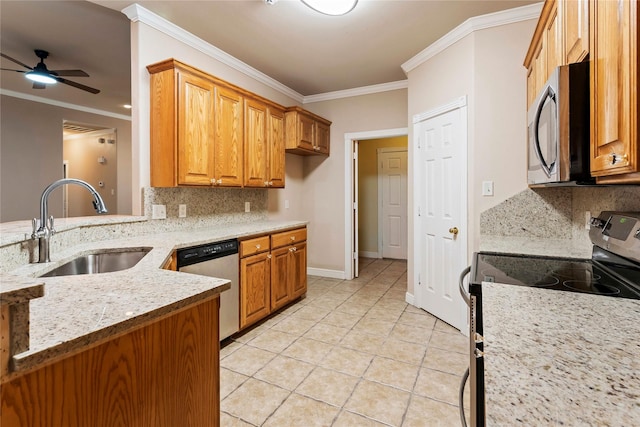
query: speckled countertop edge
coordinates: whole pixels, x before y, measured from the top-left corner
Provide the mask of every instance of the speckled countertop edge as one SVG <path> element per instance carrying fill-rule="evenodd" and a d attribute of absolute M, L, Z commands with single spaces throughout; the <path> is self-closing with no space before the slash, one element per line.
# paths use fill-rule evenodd
<path fill-rule="evenodd" d="M 484 282 L 482 286 L 483 300 L 486 402 L 487 426 L 515 425 L 614 426 L 640 425 L 640 320 L 640 301 Z"/>
<path fill-rule="evenodd" d="M 0 304 L 16 304 L 28 301 L 34 298 L 38 298 L 44 296 L 44 281 L 40 279 L 32 279 L 6 274 L 0 274 Z"/>
<path fill-rule="evenodd" d="M 552 239 L 523 237 L 480 235 L 480 251 L 490 252 L 513 253 L 530 255 L 553 256 L 571 258 L 591 258 L 592 245 L 584 245 L 571 239 Z"/>
<path fill-rule="evenodd" d="M 48 264 L 29 264 L 12 271 L 10 276 L 23 278 L 25 283 L 44 282 L 44 297 L 30 300 L 30 349 L 13 357 L 13 370 L 20 371 L 30 369 L 71 352 L 75 352 L 115 334 L 122 333 L 175 310 L 201 300 L 212 297 L 230 287 L 228 280 L 164 270 L 160 268 L 175 249 L 193 246 L 228 239 L 273 232 L 307 225 L 307 221 L 263 221 L 220 227 L 188 230 L 82 244 L 52 255 L 52 262 Z M 97 250 L 150 247 L 151 251 L 134 267 L 119 272 L 88 275 L 35 278 L 78 256 Z"/>

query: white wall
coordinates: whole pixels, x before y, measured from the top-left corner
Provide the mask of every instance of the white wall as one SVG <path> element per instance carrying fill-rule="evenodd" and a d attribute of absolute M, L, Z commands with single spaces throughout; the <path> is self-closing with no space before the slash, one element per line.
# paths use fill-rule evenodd
<path fill-rule="evenodd" d="M 344 139 L 346 133 L 402 128 L 407 127 L 407 89 L 402 89 L 369 95 L 305 104 L 305 108 L 331 121 L 331 152 L 329 157 L 319 156 L 311 156 L 304 159 L 304 191 L 303 195 L 305 213 L 310 223 L 308 230 L 309 267 L 319 268 L 344 272 L 345 268 L 345 230 L 344 223 L 345 209 L 345 179 Z"/>
<path fill-rule="evenodd" d="M 408 116 L 410 121 L 414 115 L 433 109 L 466 94 L 468 105 L 468 216 L 469 255 L 479 247 L 479 218 L 481 212 L 503 201 L 526 188 L 526 73 L 522 63 L 537 21 L 532 19 L 511 24 L 475 31 L 409 72 L 409 99 Z M 413 293 L 413 221 L 410 215 L 409 226 L 409 292 Z M 492 180 L 495 184 L 493 197 L 482 197 L 481 192 L 482 180 Z M 413 211 L 414 202 L 410 191 L 409 212 Z M 410 182 L 414 173 L 410 168 L 409 175 Z M 413 137 L 410 125 L 410 142 Z M 409 156 L 413 155 L 410 143 Z"/>

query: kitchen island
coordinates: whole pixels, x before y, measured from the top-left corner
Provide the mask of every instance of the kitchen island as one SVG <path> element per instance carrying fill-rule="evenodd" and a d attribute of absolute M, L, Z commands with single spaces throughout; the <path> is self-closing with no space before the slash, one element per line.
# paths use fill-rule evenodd
<path fill-rule="evenodd" d="M 625 426 L 640 425 L 640 302 L 636 300 L 482 282 L 483 297 L 486 411 L 488 426 L 545 425 L 585 426 L 590 425 Z"/>
<path fill-rule="evenodd" d="M 277 222 L 262 221 L 251 223 L 155 234 L 80 244 L 52 254 L 52 263 L 24 265 L 3 276 L 2 306 L 9 306 L 24 289 L 38 289 L 44 285 L 44 295 L 32 292 L 27 321 L 5 328 L 3 322 L 3 337 L 27 327 L 28 345 L 8 358 L 2 381 L 2 425 L 60 425 L 127 425 L 132 426 L 219 425 L 219 350 L 218 327 L 219 294 L 230 287 L 226 280 L 161 269 L 176 249 L 232 238 L 247 236 L 302 226 L 307 223 L 291 221 Z M 36 278 L 78 256 L 100 250 L 143 247 L 152 249 L 133 268 L 112 273 L 44 278 Z"/>

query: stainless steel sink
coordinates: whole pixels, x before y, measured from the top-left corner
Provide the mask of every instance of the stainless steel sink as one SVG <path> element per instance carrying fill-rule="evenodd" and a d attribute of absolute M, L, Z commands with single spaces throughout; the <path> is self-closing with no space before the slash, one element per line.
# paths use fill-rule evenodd
<path fill-rule="evenodd" d="M 80 256 L 38 277 L 49 277 L 104 273 L 124 270 L 134 266 L 152 249 L 148 247 L 142 248 L 126 248 L 115 250 L 108 250 Z"/>

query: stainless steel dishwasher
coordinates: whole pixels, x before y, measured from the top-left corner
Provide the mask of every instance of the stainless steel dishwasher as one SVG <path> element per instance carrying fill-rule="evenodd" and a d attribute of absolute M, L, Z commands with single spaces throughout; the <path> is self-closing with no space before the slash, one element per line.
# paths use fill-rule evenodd
<path fill-rule="evenodd" d="M 220 332 L 220 341 L 239 331 L 239 267 L 238 244 L 237 239 L 233 239 L 177 250 L 177 263 L 178 271 L 212 277 L 226 279 L 231 281 L 231 289 L 221 292 L 220 299 Z"/>

